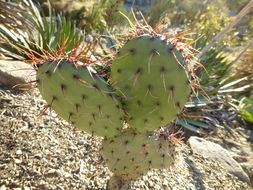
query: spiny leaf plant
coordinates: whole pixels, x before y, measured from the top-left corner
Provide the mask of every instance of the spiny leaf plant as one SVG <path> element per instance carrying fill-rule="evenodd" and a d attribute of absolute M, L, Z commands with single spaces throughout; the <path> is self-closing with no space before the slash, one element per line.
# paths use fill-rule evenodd
<path fill-rule="evenodd" d="M 16 4 L 5 2 L 1 2 L 0 7 L 2 14 L 1 16 L 5 18 L 17 19 L 17 22 L 9 22 L 8 19 L 1 23 L 0 28 L 0 38 L 2 39 L 0 42 L 0 50 L 9 56 L 15 59 L 23 59 L 27 58 L 27 57 L 24 51 L 32 51 L 42 55 L 44 50 L 51 53 L 60 48 L 60 47 L 64 47 L 64 51 L 67 52 L 76 47 L 82 42 L 82 31 L 77 29 L 74 22 L 70 20 L 59 14 L 56 15 L 53 9 L 49 5 L 49 16 L 45 17 L 40 6 L 36 4 L 31 0 L 24 0 Z M 18 22 L 20 27 L 15 27 Z M 9 8 L 8 12 L 3 11 Z M 22 30 L 18 29 L 22 26 Z"/>
<path fill-rule="evenodd" d="M 150 26 L 139 24 L 117 44 L 119 48 L 115 53 L 100 60 L 92 61 L 89 54 L 90 44 L 79 52 L 75 49 L 67 54 L 48 53 L 35 60 L 32 52 L 26 54 L 35 62 L 34 66 L 37 72 L 37 85 L 42 96 L 47 102 L 49 107 L 53 109 L 60 116 L 82 130 L 93 135 L 104 137 L 101 153 L 109 168 L 114 174 L 108 185 L 108 189 L 126 189 L 129 182 L 148 172 L 150 168 L 162 169 L 169 168 L 175 160 L 175 146 L 169 135 L 161 137 L 153 132 L 176 118 L 183 108 L 191 94 L 191 89 L 199 83 L 194 71 L 199 65 L 194 63 L 191 59 L 193 55 L 191 47 L 187 44 L 180 42 L 183 34 L 173 35 L 169 33 L 163 33 L 163 28 L 159 26 L 153 30 Z M 95 65 L 105 65 L 101 68 Z"/>
<path fill-rule="evenodd" d="M 42 96 L 48 103 L 47 108 L 52 108 L 61 117 L 87 133 L 103 137 L 101 153 L 109 168 L 114 174 L 108 184 L 108 189 L 126 189 L 129 182 L 148 172 L 151 168 L 162 169 L 168 168 L 174 163 L 176 150 L 174 141 L 168 135 L 162 136 L 154 131 L 174 120 L 183 109 L 188 99 L 191 95 L 191 88 L 195 92 L 194 87 L 198 86 L 198 79 L 194 72 L 199 65 L 192 61 L 193 53 L 190 44 L 186 44 L 180 41 L 186 34 L 179 34 L 163 33 L 164 28 L 159 24 L 154 30 L 150 25 L 137 23 L 137 26 L 133 25 L 132 31 L 118 43 L 119 49 L 112 55 L 96 61 L 91 59 L 94 43 L 89 44 L 85 47 L 70 49 L 74 45 L 68 46 L 62 40 L 56 39 L 57 45 L 52 47 L 63 46 L 59 48 L 45 49 L 43 40 L 41 42 L 39 50 L 18 46 L 27 57 L 34 61 L 33 65 L 37 72 L 36 83 Z M 37 26 L 47 34 L 51 34 L 51 30 L 38 18 Z M 64 30 L 70 35 L 71 27 L 65 26 Z M 73 40 L 69 43 L 75 44 L 73 38 L 68 39 L 66 34 L 64 40 Z M 101 64 L 105 67 L 96 67 Z M 59 21 L 55 20 L 53 26 Z"/>
<path fill-rule="evenodd" d="M 25 18 L 19 14 L 24 14 L 25 11 L 22 9 L 17 5 L 8 3 L 1 1 L 0 2 L 0 21 L 1 23 L 5 23 L 5 26 L 9 28 L 15 28 L 13 27 L 19 28 L 23 28 L 22 25 L 22 21 L 25 21 Z M 19 21 L 21 22 L 16 22 Z"/>
<path fill-rule="evenodd" d="M 170 134 L 163 135 L 159 134 L 159 128 L 174 120 L 179 114 L 183 115 L 185 105 L 190 96 L 195 93 L 199 83 L 198 78 L 195 74 L 196 69 L 201 65 L 192 60 L 194 51 L 189 45 L 180 41 L 186 35 L 182 33 L 176 35 L 164 32 L 160 24 L 154 29 L 146 24 L 133 24 L 132 32 L 124 37 L 118 44 L 119 48 L 116 52 L 103 59 L 95 61 L 91 59 L 93 52 L 89 51 L 94 44 L 89 44 L 84 49 L 73 46 L 76 40 L 71 36 L 72 27 L 66 24 L 63 30 L 57 35 L 49 29 L 61 22 L 56 19 L 49 25 L 44 17 L 37 16 L 35 22 L 39 30 L 45 32 L 46 37 L 33 42 L 38 43 L 40 48 L 35 49 L 18 44 L 20 40 L 15 45 L 21 52 L 34 61 L 34 67 L 37 72 L 37 78 L 36 83 L 42 96 L 49 104 L 45 107 L 54 109 L 61 117 L 87 133 L 103 137 L 101 153 L 109 169 L 113 172 L 113 176 L 108 183 L 108 189 L 128 189 L 128 182 L 147 173 L 151 168 L 162 169 L 168 168 L 174 163 L 176 151 L 175 140 L 170 139 Z M 181 117 L 180 124 L 191 130 L 198 130 L 194 126 L 207 127 L 194 119 Z M 3 32 L 5 39 L 11 43 L 12 37 Z M 60 40 L 63 32 L 67 32 L 63 41 Z M 38 15 L 37 9 L 33 7 L 34 15 Z M 23 40 L 29 41 L 23 36 Z M 54 44 L 50 49 L 50 44 Z M 224 67 L 226 72 L 228 67 Z M 223 72 L 223 67 L 219 71 Z"/>

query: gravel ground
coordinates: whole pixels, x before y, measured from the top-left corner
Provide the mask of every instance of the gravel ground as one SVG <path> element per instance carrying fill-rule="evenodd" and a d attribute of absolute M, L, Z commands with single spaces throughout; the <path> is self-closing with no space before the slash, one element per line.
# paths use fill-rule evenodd
<path fill-rule="evenodd" d="M 61 119 L 52 111 L 47 110 L 43 116 L 40 114 L 45 102 L 42 99 L 37 90 L 20 95 L 18 93 L 1 86 L 0 91 L 0 186 L 0 190 L 15 189 L 13 190 L 50 189 L 91 189 L 106 189 L 106 183 L 112 174 L 108 169 L 99 153 L 99 149 L 101 142 L 101 138 L 91 136 L 73 127 Z M 147 189 L 167 189 L 179 190 L 190 189 L 229 189 L 246 190 L 251 189 L 247 183 L 241 181 L 236 177 L 226 172 L 218 163 L 193 154 L 187 145 L 183 145 L 181 153 L 175 166 L 169 170 L 153 170 L 141 178 L 131 183 L 129 189 Z"/>

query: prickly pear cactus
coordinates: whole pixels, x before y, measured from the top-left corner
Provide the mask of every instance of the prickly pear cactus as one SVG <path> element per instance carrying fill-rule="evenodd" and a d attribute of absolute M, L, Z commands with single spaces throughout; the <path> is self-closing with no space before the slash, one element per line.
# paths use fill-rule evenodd
<path fill-rule="evenodd" d="M 187 74 L 183 66 L 185 64 L 183 55 L 172 43 L 157 37 L 143 35 L 131 40 L 128 42 L 121 48 L 113 62 L 111 72 L 111 78 L 112 82 L 118 90 L 125 98 L 125 109 L 128 114 L 128 122 L 130 126 L 140 132 L 152 131 L 166 124 L 176 118 L 177 114 L 182 110 L 188 98 L 190 91 Z"/>
<path fill-rule="evenodd" d="M 101 153 L 109 168 L 114 174 L 108 184 L 108 188 L 112 190 L 119 189 L 128 189 L 128 185 L 129 181 L 137 178 L 147 173 L 149 169 L 154 168 L 159 169 L 168 168 L 174 163 L 176 150 L 173 142 L 165 138 L 161 139 L 157 133 L 150 132 L 158 129 L 162 126 L 167 124 L 177 117 L 177 114 L 181 112 L 187 100 L 190 93 L 191 84 L 197 84 L 194 73 L 195 67 L 189 60 L 192 55 L 185 46 L 185 44 L 179 42 L 176 36 L 165 37 L 151 28 L 138 26 L 141 29 L 135 29 L 136 33 L 131 33 L 125 38 L 127 42 L 123 45 L 116 56 L 107 56 L 112 62 L 109 67 L 103 68 L 108 79 L 108 81 L 95 72 L 90 66 L 84 66 L 78 62 L 80 57 L 73 54 L 74 60 L 60 58 L 53 61 L 43 61 L 43 64 L 39 64 L 37 75 L 38 87 L 43 97 L 51 108 L 63 118 L 83 130 L 89 133 L 100 136 L 105 137 L 102 144 Z M 91 57 L 85 55 L 87 59 Z"/>
<path fill-rule="evenodd" d="M 38 87 L 43 97 L 54 111 L 64 119 L 70 122 L 75 126 L 89 133 L 100 136 L 109 137 L 113 136 L 119 133 L 123 125 L 124 116 L 119 102 L 115 98 L 113 90 L 109 86 L 102 78 L 95 74 L 87 67 L 81 66 L 71 61 L 65 60 L 58 60 L 54 61 L 47 61 L 38 68 L 37 77 Z"/>
<path fill-rule="evenodd" d="M 174 161 L 175 149 L 173 145 L 170 141 L 156 138 L 146 133 L 136 133 L 132 131 L 128 131 L 111 138 L 104 139 L 101 152 L 108 166 L 113 173 L 115 177 L 119 178 L 120 180 L 127 181 L 135 179 L 145 174 L 149 169 L 153 168 L 160 169 L 169 168 Z"/>

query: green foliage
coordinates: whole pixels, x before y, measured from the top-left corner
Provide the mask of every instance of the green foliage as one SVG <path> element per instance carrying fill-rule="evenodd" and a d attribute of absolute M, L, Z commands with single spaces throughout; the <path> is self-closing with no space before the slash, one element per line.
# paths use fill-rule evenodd
<path fill-rule="evenodd" d="M 235 13 L 237 13 L 251 0 L 239 0 L 241 1 L 235 0 L 224 0 L 229 9 L 230 10 Z"/>
<path fill-rule="evenodd" d="M 17 5 L 15 5 L 8 3 L 7 3 L 4 1 L 0 1 L 0 23 L 4 23 L 7 28 L 10 29 L 15 27 L 16 28 L 21 28 L 22 30 L 22 22 L 24 22 L 25 20 L 26 19 L 19 15 L 22 14 L 23 14 L 26 12 Z M 21 22 L 17 22 L 17 21 L 21 21 Z"/>
<path fill-rule="evenodd" d="M 36 5 L 30 0 L 20 6 L 24 13 L 19 17 L 22 17 L 15 22 L 22 22 L 23 30 L 17 29 L 14 24 L 10 29 L 9 23 L 3 23 L 0 27 L 0 35 L 4 42 L 0 44 L 0 46 L 5 53 L 9 56 L 18 59 L 28 58 L 25 52 L 36 52 L 35 55 L 41 54 L 45 51 L 51 53 L 61 48 L 66 52 L 67 52 L 76 47 L 82 42 L 82 32 L 76 28 L 75 23 L 61 15 L 56 15 L 50 6 L 48 19 L 44 15 L 39 5 Z M 16 13 L 11 12 L 15 17 Z"/>
<path fill-rule="evenodd" d="M 150 25 L 155 26 L 161 18 L 161 16 L 166 19 L 166 21 L 170 23 L 172 25 L 180 25 L 187 22 L 185 21 L 189 19 L 190 18 L 194 18 L 194 15 L 198 13 L 198 9 L 195 8 L 199 8 L 202 3 L 198 3 L 201 1 L 189 1 L 185 0 L 181 1 L 172 0 L 174 1 L 160 0 L 159 1 L 155 1 L 151 9 L 147 11 L 146 15 L 150 16 L 149 17 L 148 20 Z M 193 5 L 195 6 L 190 6 Z"/>
<path fill-rule="evenodd" d="M 85 26 L 84 24 L 85 31 L 90 32 L 94 30 L 98 30 L 100 32 L 104 32 L 105 29 L 114 27 L 116 25 L 122 25 L 126 22 L 118 11 L 125 12 L 123 4 L 123 0 L 101 0 L 93 5 L 92 9 L 78 19 L 84 19 L 85 21 Z"/>
<path fill-rule="evenodd" d="M 27 56 L 22 50 L 35 52 L 35 54 L 43 54 L 43 51 L 53 52 L 62 46 L 64 52 L 57 57 L 59 61 L 45 60 L 38 60 L 44 65 L 39 64 L 37 77 L 39 90 L 50 106 L 63 118 L 86 132 L 104 137 L 102 154 L 110 169 L 114 172 L 115 176 L 123 180 L 129 180 L 134 179 L 147 172 L 149 168 L 162 168 L 169 167 L 174 158 L 175 151 L 172 143 L 156 138 L 146 131 L 155 130 L 176 118 L 183 107 L 190 108 L 201 111 L 199 115 L 194 116 L 184 112 L 178 120 L 178 124 L 191 131 L 201 134 L 206 134 L 205 130 L 210 129 L 209 125 L 205 123 L 201 114 L 204 114 L 202 110 L 209 102 L 197 93 L 195 98 L 190 102 L 186 102 L 189 94 L 189 79 L 196 77 L 185 72 L 184 61 L 185 52 L 178 51 L 174 46 L 177 40 L 172 43 L 158 39 L 156 35 L 150 36 L 144 32 L 148 27 L 142 27 L 138 22 L 139 32 L 149 37 L 140 37 L 129 42 L 119 50 L 110 68 L 101 66 L 91 69 L 87 62 L 81 63 L 77 60 L 67 60 L 65 55 L 82 42 L 81 32 L 71 21 L 77 19 L 79 27 L 84 27 L 86 32 L 91 33 L 95 31 L 99 33 L 104 33 L 106 28 L 112 28 L 121 21 L 117 11 L 123 8 L 123 0 L 111 0 L 91 1 L 93 6 L 83 6 L 66 13 L 72 19 L 68 19 L 54 12 L 49 5 L 49 17 L 46 18 L 40 7 L 36 5 L 29 0 L 26 6 L 22 5 L 20 9 L 12 8 L 20 14 L 10 13 L 11 4 L 4 8 L 8 3 L 0 3 L 0 13 L 7 15 L 4 25 L 0 25 L 0 36 L 6 41 L 0 44 L 2 49 L 13 57 L 18 58 Z M 234 18 L 230 16 L 223 0 L 219 0 L 215 5 L 210 1 L 201 1 L 193 0 L 173 1 L 159 0 L 154 3 L 152 8 L 145 13 L 150 24 L 155 26 L 160 19 L 174 26 L 185 28 L 192 33 L 190 37 L 201 40 L 196 41 L 196 49 L 200 50 L 220 31 Z M 224 47 L 231 47 L 239 43 L 233 31 L 214 47 L 208 51 L 201 61 L 205 66 L 206 72 L 199 73 L 201 84 L 207 95 L 211 97 L 228 92 L 227 87 L 235 86 L 245 74 L 244 69 L 231 76 L 232 66 L 231 59 L 232 55 L 224 52 Z M 253 98 L 243 98 L 238 109 L 242 118 L 249 122 L 253 122 Z M 17 18 L 27 29 L 20 30 L 21 26 L 14 22 Z M 93 71 L 97 68 L 101 69 L 98 74 Z M 241 91 L 234 89 L 240 95 Z M 250 67 L 251 61 L 246 66 Z M 231 6 L 231 10 L 237 8 Z M 24 10 L 28 10 L 26 14 Z"/>
<path fill-rule="evenodd" d="M 236 27 L 238 30 L 240 34 L 242 39 L 245 41 L 249 40 L 247 39 L 253 37 L 252 29 L 253 31 L 253 10 L 251 9 L 250 11 L 241 21 Z M 231 12 L 231 14 L 238 14 L 240 10 L 242 10 L 244 6 L 248 4 L 251 1 L 249 0 L 239 0 L 241 1 L 233 0 L 225 0 L 227 6 Z"/>
<path fill-rule="evenodd" d="M 202 129 L 208 129 L 209 127 L 208 125 L 204 123 L 197 120 L 189 119 L 187 119 L 183 118 L 186 120 L 182 120 L 178 121 L 178 125 L 179 124 L 185 128 L 193 132 L 201 134 L 205 134 L 204 130 Z"/>
<path fill-rule="evenodd" d="M 160 19 L 166 16 L 167 10 L 172 7 L 173 3 L 174 5 L 173 1 L 161 0 L 157 1 L 154 1 L 151 8 L 145 12 L 145 17 L 146 15 L 149 24 L 154 27 L 159 23 Z"/>
<path fill-rule="evenodd" d="M 202 71 L 201 78 L 200 76 L 201 86 L 217 88 L 216 90 L 218 90 L 218 88 L 225 79 L 230 76 L 232 68 L 231 62 L 232 58 L 231 57 L 220 50 L 216 49 L 211 49 L 211 50 L 207 52 L 206 56 L 202 59 L 202 63 L 203 63 L 205 67 L 205 71 Z M 212 89 L 212 94 L 213 93 L 217 93 L 217 91 L 213 91 L 215 89 Z"/>
<path fill-rule="evenodd" d="M 158 1 L 154 1 L 154 2 L 150 10 L 146 11 L 146 14 L 151 25 L 156 25 L 160 19 L 167 19 L 167 20 L 171 25 L 176 26 L 184 25 L 188 23 L 198 22 L 199 18 L 199 16 L 205 13 L 207 7 L 214 4 L 211 0 L 204 1 L 192 0 L 180 0 L 182 1 L 176 0 L 169 1 L 167 0 L 160 0 Z M 217 5 L 217 7 L 222 7 L 219 9 L 226 10 L 225 6 L 224 5 L 225 3 L 221 0 L 217 1 L 216 1 L 215 5 Z"/>
<path fill-rule="evenodd" d="M 176 27 L 180 27 L 192 34 L 191 38 L 196 39 L 202 38 L 205 42 L 205 44 L 211 40 L 214 36 L 230 23 L 233 18 L 230 14 L 229 10 L 226 5 L 226 3 L 222 0 L 217 1 L 214 3 L 210 1 L 185 0 L 181 1 L 176 0 L 172 1 L 160 0 L 155 2 L 151 9 L 145 12 L 148 21 L 152 26 L 156 26 L 159 20 L 164 22 L 171 26 Z M 220 42 L 219 40 L 218 46 L 229 46 L 233 45 L 234 46 L 238 44 L 238 39 L 236 35 L 235 30 L 231 30 Z M 197 48 L 203 48 L 204 44 L 200 45 L 202 46 L 197 46 Z"/>
<path fill-rule="evenodd" d="M 76 1 L 78 0 L 70 1 L 59 0 L 57 1 L 52 1 L 53 7 L 60 12 L 62 12 L 73 20 L 77 20 L 78 27 L 83 28 L 85 29 L 86 33 L 91 33 L 95 31 L 101 33 L 103 33 L 105 29 L 112 27 L 116 24 L 122 20 L 121 18 L 120 20 L 121 15 L 119 13 L 119 9 L 124 12 L 123 4 L 123 0 L 92 0 Z"/>
<path fill-rule="evenodd" d="M 229 17 L 227 12 L 225 12 L 219 7 L 215 4 L 211 4 L 206 7 L 205 12 L 198 14 L 198 19 L 189 23 L 187 27 L 188 28 L 194 33 L 198 35 L 194 38 L 198 38 L 201 37 L 201 40 L 205 40 L 205 44 L 211 41 L 215 36 L 215 35 L 223 29 L 232 21 L 233 17 Z M 231 45 L 234 39 L 233 40 L 233 35 L 227 35 L 218 43 L 222 46 L 227 45 Z M 232 34 L 234 33 L 230 33 L 228 34 Z M 235 40 L 234 43 L 236 42 Z"/>
<path fill-rule="evenodd" d="M 251 44 L 251 45 L 243 54 L 235 64 L 234 69 L 234 75 L 239 75 L 241 77 L 248 77 L 248 83 L 251 84 L 253 83 L 253 44 Z"/>
<path fill-rule="evenodd" d="M 241 100 L 241 104 L 240 106 L 241 108 L 239 109 L 240 113 L 240 116 L 246 121 L 250 123 L 253 123 L 253 96 L 250 98 L 244 98 Z"/>

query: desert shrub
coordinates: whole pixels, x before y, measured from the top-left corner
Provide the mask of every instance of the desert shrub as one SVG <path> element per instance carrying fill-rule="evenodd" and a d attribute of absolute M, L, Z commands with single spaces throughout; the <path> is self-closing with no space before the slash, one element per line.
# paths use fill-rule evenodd
<path fill-rule="evenodd" d="M 103 32 L 105 28 L 111 27 L 120 21 L 119 16 L 120 18 L 119 9 L 124 12 L 123 4 L 123 0 L 81 0 L 83 1 L 77 0 L 72 1 L 68 0 L 59 0 L 55 1 L 50 1 L 53 7 L 57 12 L 63 12 L 66 16 L 71 18 L 71 20 L 76 20 L 79 28 L 84 28 L 87 33 L 91 33 L 92 31 L 96 30 L 100 32 Z M 45 6 L 44 11 L 48 10 L 48 1 L 42 2 L 42 6 Z"/>
<path fill-rule="evenodd" d="M 224 11 L 224 10 L 219 8 L 216 4 L 210 4 L 206 7 L 206 11 L 197 15 L 198 19 L 192 21 L 186 24 L 185 27 L 186 28 L 195 34 L 195 39 L 202 38 L 202 44 L 198 43 L 201 48 L 207 44 L 205 43 L 207 43 L 215 37 L 215 35 L 227 26 L 234 18 L 228 15 L 228 12 Z M 233 46 L 237 45 L 238 41 L 235 30 L 234 28 L 233 30 L 226 34 L 226 36 L 220 41 L 219 42 L 218 46 Z"/>

